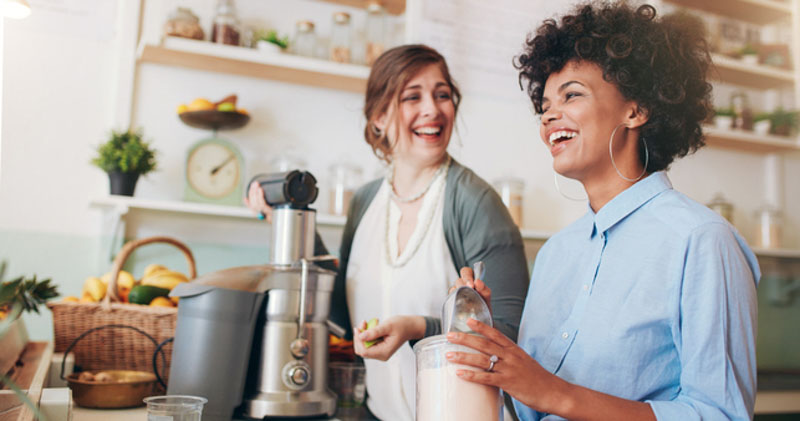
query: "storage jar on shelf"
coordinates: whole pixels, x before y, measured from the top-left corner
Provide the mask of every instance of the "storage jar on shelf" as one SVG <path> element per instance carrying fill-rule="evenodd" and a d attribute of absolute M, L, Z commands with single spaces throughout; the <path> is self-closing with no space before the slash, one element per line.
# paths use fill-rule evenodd
<path fill-rule="evenodd" d="M 333 14 L 333 26 L 331 32 L 331 36 L 329 49 L 330 53 L 330 60 L 341 63 L 351 63 L 352 57 L 352 42 L 350 16 L 347 12 L 338 12 Z"/>
<path fill-rule="evenodd" d="M 385 40 L 385 29 L 386 25 L 385 12 L 379 1 L 371 1 L 367 6 L 367 14 L 365 22 L 365 33 L 366 41 L 365 60 L 367 65 L 371 66 L 378 57 L 384 52 L 386 43 Z"/>
<path fill-rule="evenodd" d="M 504 204 L 507 208 L 515 224 L 519 227 L 523 227 L 523 200 L 524 182 L 522 179 L 511 177 L 497 179 L 494 184 Z"/>
<path fill-rule="evenodd" d="M 216 9 L 216 14 L 213 21 L 211 42 L 239 46 L 241 41 L 241 27 L 238 19 L 236 15 L 235 8 L 233 0 L 219 0 Z"/>
<path fill-rule="evenodd" d="M 349 207 L 350 202 L 356 189 L 360 185 L 362 171 L 359 167 L 346 163 L 338 163 L 333 165 L 329 168 L 330 192 L 329 213 L 336 215 L 346 215 Z"/>
<path fill-rule="evenodd" d="M 313 22 L 308 20 L 301 20 L 296 23 L 295 28 L 295 37 L 291 48 L 291 52 L 297 55 L 308 57 L 315 57 L 316 44 L 317 42 L 315 31 L 315 26 Z"/>

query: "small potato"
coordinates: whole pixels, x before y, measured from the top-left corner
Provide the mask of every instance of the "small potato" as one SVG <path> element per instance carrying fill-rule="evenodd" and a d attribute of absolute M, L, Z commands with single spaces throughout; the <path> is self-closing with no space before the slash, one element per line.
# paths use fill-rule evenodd
<path fill-rule="evenodd" d="M 95 381 L 95 376 L 90 372 L 86 371 L 79 373 L 78 380 L 83 381 Z"/>
<path fill-rule="evenodd" d="M 107 383 L 113 381 L 113 379 L 111 375 L 105 372 L 98 372 L 94 377 L 94 381 L 99 382 Z"/>

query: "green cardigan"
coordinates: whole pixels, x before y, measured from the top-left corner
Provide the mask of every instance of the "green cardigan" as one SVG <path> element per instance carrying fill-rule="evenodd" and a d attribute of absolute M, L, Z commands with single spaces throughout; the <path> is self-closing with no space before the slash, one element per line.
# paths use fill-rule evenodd
<path fill-rule="evenodd" d="M 456 271 L 482 260 L 485 265 L 485 282 L 492 290 L 492 307 L 495 327 L 515 342 L 529 282 L 529 277 L 522 239 L 518 228 L 512 220 L 500 197 L 492 187 L 469 169 L 453 160 L 447 174 L 443 220 L 445 237 Z M 348 336 L 352 334 L 346 300 L 345 280 L 352 243 L 357 227 L 380 187 L 384 179 L 377 179 L 361 187 L 354 195 L 351 201 L 340 249 L 340 265 L 332 295 L 331 320 L 347 330 Z M 426 337 L 441 333 L 441 323 L 439 319 L 426 317 Z M 318 253 L 326 252 L 319 243 Z"/>

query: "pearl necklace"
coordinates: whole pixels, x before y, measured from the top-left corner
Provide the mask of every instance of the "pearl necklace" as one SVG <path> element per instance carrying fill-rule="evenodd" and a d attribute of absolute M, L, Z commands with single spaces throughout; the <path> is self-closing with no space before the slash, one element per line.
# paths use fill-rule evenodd
<path fill-rule="evenodd" d="M 440 166 L 426 187 L 418 193 L 409 197 L 402 197 L 396 194 L 393 183 L 394 169 L 392 165 L 388 175 L 388 181 L 390 189 L 390 196 L 396 201 L 400 203 L 410 203 L 415 201 L 424 196 L 441 173 L 449 168 L 451 157 L 447 155 L 446 159 Z"/>
<path fill-rule="evenodd" d="M 413 249 L 404 253 L 399 256 L 398 260 L 393 259 L 390 244 L 390 218 L 392 202 L 392 198 L 396 198 L 391 181 L 391 172 L 388 179 L 390 193 L 387 197 L 384 244 L 386 263 L 393 268 L 398 268 L 403 266 L 408 263 L 418 250 L 422 243 L 422 240 L 426 234 L 431 224 L 442 193 L 445 189 L 446 181 L 436 190 L 436 194 L 431 201 L 431 208 L 426 213 L 426 217 L 420 233 L 421 238 L 413 245 Z M 445 162 L 441 165 L 428 185 L 420 194 L 413 198 L 407 200 L 408 203 L 421 198 L 444 173 L 445 179 L 452 159 L 448 156 Z M 415 236 L 413 232 L 410 240 Z M 422 207 L 419 212 L 422 212 Z"/>

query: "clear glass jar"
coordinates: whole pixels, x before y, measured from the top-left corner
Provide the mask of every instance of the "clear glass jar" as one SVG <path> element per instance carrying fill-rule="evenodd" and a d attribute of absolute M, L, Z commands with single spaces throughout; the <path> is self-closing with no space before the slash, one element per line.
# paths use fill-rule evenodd
<path fill-rule="evenodd" d="M 756 227 L 754 247 L 767 248 L 780 248 L 782 243 L 782 219 L 780 211 L 769 205 L 761 207 L 755 214 L 756 222 Z"/>
<path fill-rule="evenodd" d="M 708 207 L 718 213 L 731 223 L 733 223 L 733 205 L 726 200 L 721 193 L 716 193 L 712 199 L 712 201 L 707 204 Z"/>
<path fill-rule="evenodd" d="M 350 16 L 347 12 L 338 12 L 333 14 L 333 26 L 331 32 L 331 36 L 329 48 L 330 55 L 329 56 L 330 60 L 341 63 L 351 63 L 352 57 L 352 42 Z"/>
<path fill-rule="evenodd" d="M 301 20 L 296 23 L 295 28 L 295 36 L 291 50 L 293 54 L 308 57 L 315 57 L 316 42 L 317 42 L 315 31 L 315 26 L 313 22 L 308 20 Z"/>
<path fill-rule="evenodd" d="M 413 348 L 416 356 L 417 371 L 416 376 L 416 421 L 470 421 L 503 420 L 503 399 L 500 390 L 496 387 L 469 382 L 456 376 L 456 370 L 478 370 L 473 367 L 452 363 L 445 358 L 446 352 L 452 351 L 479 354 L 479 352 L 467 347 L 450 343 L 444 335 L 435 335 L 417 342 Z"/>
<path fill-rule="evenodd" d="M 383 8 L 379 2 L 371 1 L 367 7 L 367 14 L 365 22 L 365 33 L 366 41 L 365 60 L 367 65 L 371 66 L 374 62 L 385 50 L 385 38 L 386 16 Z"/>
<path fill-rule="evenodd" d="M 204 40 L 204 32 L 199 22 L 199 18 L 188 8 L 178 7 L 176 11 L 171 14 L 164 26 L 164 35 L 169 36 L 180 37 L 200 40 Z"/>
<path fill-rule="evenodd" d="M 211 42 L 229 45 L 240 45 L 241 39 L 241 27 L 238 19 L 236 15 L 235 6 L 233 0 L 218 0 L 216 10 L 216 14 L 213 21 Z"/>
<path fill-rule="evenodd" d="M 357 166 L 345 163 L 338 163 L 330 166 L 329 171 L 330 189 L 329 212 L 334 215 L 346 215 L 349 208 L 349 205 L 355 191 L 361 182 L 362 169 Z"/>
<path fill-rule="evenodd" d="M 523 202 L 524 182 L 522 179 L 511 177 L 497 179 L 494 184 L 504 204 L 507 208 L 515 224 L 519 227 L 523 227 Z"/>
<path fill-rule="evenodd" d="M 307 170 L 307 164 L 305 160 L 290 152 L 285 152 L 278 155 L 271 160 L 269 164 L 269 168 L 271 172 L 285 172 L 295 170 Z"/>

